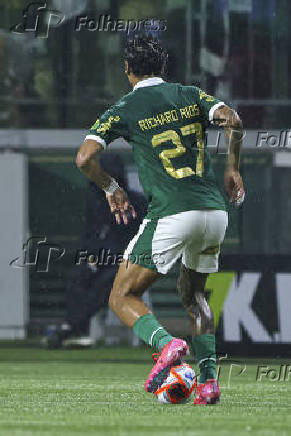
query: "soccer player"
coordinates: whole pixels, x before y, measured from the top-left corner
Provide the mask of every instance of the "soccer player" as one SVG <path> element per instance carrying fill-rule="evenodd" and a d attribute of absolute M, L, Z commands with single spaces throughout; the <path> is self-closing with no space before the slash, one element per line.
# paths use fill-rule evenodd
<path fill-rule="evenodd" d="M 192 344 L 200 369 L 200 375 L 195 404 L 217 403 L 220 393 L 216 378 L 216 353 L 213 314 L 205 298 L 205 285 L 208 274 L 217 271 L 220 246 L 223 241 L 228 222 L 225 202 L 218 188 L 212 167 L 210 155 L 206 147 L 206 129 L 212 122 L 224 128 L 228 147 L 225 175 L 225 186 L 230 202 L 240 202 L 244 195 L 244 187 L 239 171 L 239 158 L 242 139 L 242 124 L 236 112 L 220 101 L 197 87 L 165 82 L 162 78 L 167 60 L 167 53 L 157 40 L 137 37 L 128 42 L 125 52 L 125 72 L 133 89 L 102 115 L 92 127 L 77 155 L 76 163 L 86 176 L 104 190 L 108 203 L 117 223 L 127 223 L 129 213 L 134 217 L 136 213 L 126 193 L 109 174 L 102 169 L 99 162 L 99 153 L 118 137 L 124 137 L 132 147 L 141 183 L 148 200 L 148 212 L 136 235 L 129 244 L 115 279 L 109 302 L 111 308 L 125 325 L 131 328 L 140 339 L 159 350 L 160 354 L 145 383 L 145 390 L 154 393 L 161 384 L 169 367 L 189 351 L 186 342 L 178 338 L 174 338 L 161 325 L 141 299 L 143 292 L 162 274 L 166 274 L 177 260 L 182 257 L 178 288 L 183 303 L 190 317 L 193 337 Z"/>

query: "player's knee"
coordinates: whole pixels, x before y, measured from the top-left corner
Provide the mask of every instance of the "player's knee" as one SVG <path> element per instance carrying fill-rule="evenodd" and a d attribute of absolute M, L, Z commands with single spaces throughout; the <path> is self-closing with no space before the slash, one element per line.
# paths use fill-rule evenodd
<path fill-rule="evenodd" d="M 110 294 L 109 301 L 109 308 L 114 312 L 118 311 L 117 310 L 118 304 L 119 306 L 120 299 L 119 295 L 115 292 L 114 293 L 114 288 L 113 288 Z"/>
<path fill-rule="evenodd" d="M 110 294 L 109 301 L 109 305 L 110 309 L 117 313 L 122 304 L 125 297 L 130 294 L 130 289 L 126 286 L 125 286 L 117 288 L 115 287 L 114 286 Z"/>

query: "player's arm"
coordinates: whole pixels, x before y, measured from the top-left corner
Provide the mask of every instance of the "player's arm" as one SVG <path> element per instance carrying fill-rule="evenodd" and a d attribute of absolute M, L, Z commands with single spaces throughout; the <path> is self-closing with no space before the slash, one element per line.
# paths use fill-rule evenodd
<path fill-rule="evenodd" d="M 108 189 L 112 180 L 109 174 L 104 171 L 101 167 L 99 160 L 99 155 L 102 150 L 102 145 L 95 141 L 91 139 L 86 139 L 80 148 L 77 154 L 76 160 L 76 164 L 79 169 L 85 174 L 88 179 L 92 181 L 100 188 L 104 190 Z"/>
<path fill-rule="evenodd" d="M 240 155 L 243 137 L 243 129 L 241 120 L 236 112 L 226 105 L 222 105 L 215 110 L 213 116 L 213 123 L 225 129 L 224 130 L 226 138 L 226 143 L 228 151 L 226 163 L 225 177 L 224 178 L 226 192 L 231 202 L 234 202 L 239 205 L 243 201 L 245 193 L 242 179 L 239 171 Z"/>
<path fill-rule="evenodd" d="M 126 225 L 128 222 L 127 213 L 131 213 L 134 218 L 136 217 L 136 213 L 133 207 L 130 203 L 126 192 L 118 185 L 117 181 L 102 169 L 99 160 L 99 155 L 103 148 L 101 144 L 97 141 L 92 139 L 86 139 L 78 151 L 76 159 L 76 165 L 85 175 L 88 179 L 92 181 L 100 188 L 104 190 L 111 211 L 115 216 L 116 221 L 119 225 L 122 219 Z"/>

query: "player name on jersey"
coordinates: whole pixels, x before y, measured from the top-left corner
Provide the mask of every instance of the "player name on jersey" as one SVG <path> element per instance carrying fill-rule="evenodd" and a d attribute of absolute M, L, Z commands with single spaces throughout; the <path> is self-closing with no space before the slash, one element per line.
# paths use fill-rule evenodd
<path fill-rule="evenodd" d="M 180 117 L 180 119 L 187 119 L 192 118 L 199 115 L 200 112 L 197 104 L 187 106 L 183 107 L 178 110 L 170 110 L 163 113 L 157 114 L 152 116 L 152 117 L 141 120 L 138 121 L 139 126 L 142 131 L 151 129 L 157 127 L 158 125 L 162 125 L 173 122 L 178 121 Z"/>

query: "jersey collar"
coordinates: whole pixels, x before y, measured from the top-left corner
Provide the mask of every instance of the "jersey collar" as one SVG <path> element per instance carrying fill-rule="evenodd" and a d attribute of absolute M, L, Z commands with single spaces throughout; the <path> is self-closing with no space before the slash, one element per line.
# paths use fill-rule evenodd
<path fill-rule="evenodd" d="M 158 85 L 164 82 L 164 80 L 160 77 L 151 77 L 146 79 L 145 79 L 138 82 L 137 83 L 133 88 L 133 90 L 135 90 L 142 87 L 145 87 Z"/>

